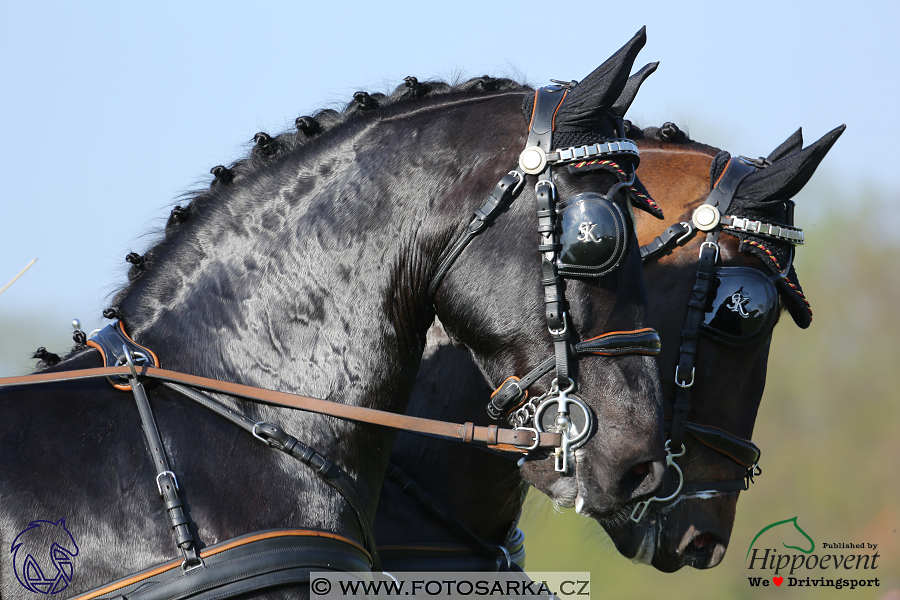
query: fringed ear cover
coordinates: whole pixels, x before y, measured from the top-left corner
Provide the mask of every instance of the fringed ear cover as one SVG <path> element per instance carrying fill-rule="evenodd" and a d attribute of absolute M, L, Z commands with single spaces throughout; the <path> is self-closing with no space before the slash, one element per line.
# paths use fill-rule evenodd
<path fill-rule="evenodd" d="M 637 55 L 646 42 L 646 31 L 643 27 L 630 41 L 583 80 L 572 87 L 557 112 L 554 123 L 553 145 L 555 149 L 589 145 L 618 136 L 615 126 L 615 119 L 620 119 L 633 101 L 642 83 L 656 68 L 658 63 L 648 64 L 629 79 L 628 75 Z M 571 173 L 600 169 L 615 173 L 622 180 L 627 180 L 631 174 L 631 165 L 609 160 L 597 159 L 567 165 Z M 638 180 L 628 192 L 634 206 L 651 214 L 662 219 L 662 211 L 652 200 L 643 185 Z M 529 93 L 523 101 L 523 110 L 527 116 L 532 113 L 534 98 Z"/>
<path fill-rule="evenodd" d="M 802 131 L 798 130 L 768 156 L 772 164 L 750 175 L 740 184 L 729 211 L 731 215 L 790 225 L 785 202 L 798 193 L 809 180 L 824 157 L 846 128 L 842 125 L 828 133 L 819 140 L 802 150 Z M 781 272 L 787 264 L 792 250 L 789 244 L 725 228 L 724 232 L 741 239 L 740 249 L 760 257 L 773 273 Z M 795 270 L 792 265 L 786 278 L 778 282 L 779 290 L 789 312 L 797 325 L 806 329 L 812 321 L 812 310 L 802 290 Z M 710 188 L 714 186 L 731 156 L 726 152 L 720 152 L 713 160 L 710 172 Z"/>

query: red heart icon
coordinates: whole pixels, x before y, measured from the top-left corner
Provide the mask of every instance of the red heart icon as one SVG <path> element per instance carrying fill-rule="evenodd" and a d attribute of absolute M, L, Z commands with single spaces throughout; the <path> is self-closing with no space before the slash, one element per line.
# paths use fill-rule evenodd
<path fill-rule="evenodd" d="M 773 582 L 774 582 L 776 586 L 780 586 L 783 582 L 783 577 L 773 577 Z"/>

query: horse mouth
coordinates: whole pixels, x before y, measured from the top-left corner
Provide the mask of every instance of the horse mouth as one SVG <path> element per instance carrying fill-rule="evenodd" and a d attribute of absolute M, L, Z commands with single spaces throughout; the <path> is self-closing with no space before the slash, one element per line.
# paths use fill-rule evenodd
<path fill-rule="evenodd" d="M 723 560 L 727 547 L 728 542 L 720 539 L 712 532 L 704 531 L 694 531 L 686 533 L 678 553 L 681 558 L 681 566 L 687 566 L 698 569 L 707 569 L 715 567 Z"/>

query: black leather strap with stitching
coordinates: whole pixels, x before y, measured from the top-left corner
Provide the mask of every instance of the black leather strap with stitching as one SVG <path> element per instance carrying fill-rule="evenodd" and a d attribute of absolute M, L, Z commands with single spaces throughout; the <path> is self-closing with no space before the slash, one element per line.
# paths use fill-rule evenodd
<path fill-rule="evenodd" d="M 589 354 L 611 356 L 635 353 L 657 356 L 661 347 L 660 339 L 657 332 L 649 327 L 631 332 L 612 332 L 575 344 L 574 348 L 576 356 Z M 489 416 L 495 420 L 499 420 L 507 413 L 521 403 L 527 395 L 527 390 L 539 379 L 551 371 L 558 360 L 554 356 L 547 359 L 520 379 L 516 377 L 511 377 L 504 381 L 493 393 L 486 409 Z"/>
<path fill-rule="evenodd" d="M 462 252 L 473 239 L 487 228 L 499 212 L 509 204 L 519 192 L 524 181 L 524 173 L 517 169 L 502 177 L 495 186 L 482 207 L 475 211 L 474 216 L 465 233 L 456 242 L 439 265 L 428 289 L 429 298 L 433 298 L 440 284 L 452 265 Z"/>
<path fill-rule="evenodd" d="M 671 254 L 674 249 L 684 245 L 689 242 L 693 238 L 697 231 L 691 223 L 683 222 L 671 226 L 649 243 L 640 247 L 641 259 L 645 262 L 666 255 Z"/>
<path fill-rule="evenodd" d="M 348 473 L 311 448 L 273 424 L 262 422 L 256 423 L 235 409 L 231 409 L 204 393 L 184 385 L 163 381 L 163 385 L 198 403 L 256 436 L 273 448 L 291 456 L 314 470 L 319 477 L 337 490 L 353 509 L 362 532 L 364 543 L 373 560 L 373 568 L 377 570 L 381 569 L 372 525 L 372 520 L 354 485 L 353 480 Z"/>

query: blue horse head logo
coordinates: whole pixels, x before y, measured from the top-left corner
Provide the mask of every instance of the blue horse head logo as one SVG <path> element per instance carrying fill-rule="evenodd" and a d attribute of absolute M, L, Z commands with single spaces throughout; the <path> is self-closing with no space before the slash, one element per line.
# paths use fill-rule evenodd
<path fill-rule="evenodd" d="M 23 587 L 30 591 L 43 594 L 56 594 L 66 589 L 71 581 L 74 573 L 74 558 L 79 552 L 77 544 L 65 525 L 65 517 L 56 522 L 40 520 L 32 522 L 14 539 L 11 550 L 16 578 Z"/>

